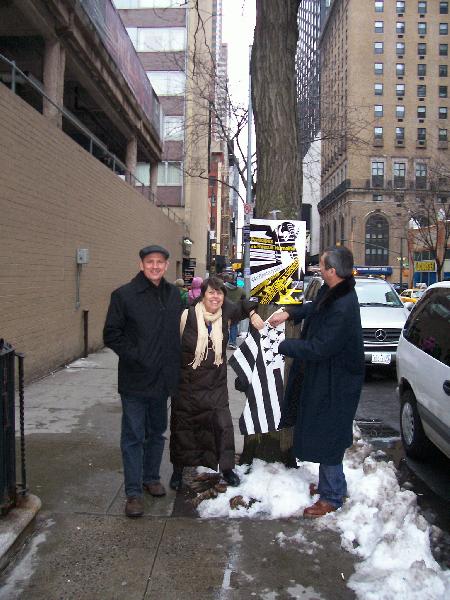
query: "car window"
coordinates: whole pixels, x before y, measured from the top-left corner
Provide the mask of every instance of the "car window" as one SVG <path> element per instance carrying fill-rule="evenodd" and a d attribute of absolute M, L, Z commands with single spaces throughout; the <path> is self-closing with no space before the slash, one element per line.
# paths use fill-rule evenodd
<path fill-rule="evenodd" d="M 416 346 L 426 353 L 450 367 L 450 288 L 436 288 L 429 291 L 420 303 L 418 303 L 406 322 L 403 335 L 408 341 Z"/>
<path fill-rule="evenodd" d="M 405 291 L 401 293 L 401 296 L 404 297 L 409 297 L 407 298 L 411 297 L 411 292 L 409 291 Z"/>
<path fill-rule="evenodd" d="M 386 306 L 403 307 L 403 304 L 397 294 L 389 284 L 381 281 L 373 280 L 366 281 L 356 280 L 356 286 L 355 288 L 360 306 Z"/>

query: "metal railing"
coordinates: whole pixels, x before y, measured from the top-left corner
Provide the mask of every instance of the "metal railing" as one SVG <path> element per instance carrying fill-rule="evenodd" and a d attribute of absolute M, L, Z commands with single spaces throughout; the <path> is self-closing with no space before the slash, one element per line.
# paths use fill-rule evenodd
<path fill-rule="evenodd" d="M 10 80 L 10 88 L 12 92 L 16 94 L 18 84 L 26 84 L 30 86 L 48 102 L 73 126 L 87 138 L 89 153 L 104 164 L 123 180 L 131 185 L 136 189 L 157 207 L 163 209 L 169 218 L 178 223 L 186 227 L 185 222 L 176 213 L 172 208 L 165 205 L 161 205 L 157 203 L 156 195 L 151 191 L 150 187 L 146 185 L 135 176 L 118 157 L 108 150 L 107 146 L 86 127 L 69 110 L 56 104 L 45 92 L 42 88 L 42 84 L 34 78 L 30 77 L 18 67 L 15 62 L 8 59 L 4 55 L 0 54 L 0 62 L 8 65 L 11 70 L 6 79 Z M 5 72 L 0 72 L 0 81 L 6 84 L 5 79 Z"/>
<path fill-rule="evenodd" d="M 13 347 L 0 338 L 0 513 L 3 514 L 16 505 L 17 495 L 23 495 L 27 494 L 26 477 L 25 444 L 24 419 L 24 355 L 16 353 Z M 15 407 L 15 358 L 18 362 L 18 378 L 20 433 L 21 472 L 22 482 L 17 484 L 16 477 L 16 457 L 15 426 L 16 422 Z"/>

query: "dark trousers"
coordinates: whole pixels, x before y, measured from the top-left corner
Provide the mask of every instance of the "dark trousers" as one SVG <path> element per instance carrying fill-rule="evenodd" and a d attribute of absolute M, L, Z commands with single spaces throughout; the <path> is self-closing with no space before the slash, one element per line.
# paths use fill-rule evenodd
<path fill-rule="evenodd" d="M 164 448 L 165 438 L 163 434 L 167 428 L 167 397 L 140 397 L 125 395 L 121 395 L 122 407 L 121 450 L 124 470 L 125 492 L 127 497 L 136 496 L 142 496 L 143 491 L 142 484 L 156 483 L 160 478 L 160 467 Z"/>

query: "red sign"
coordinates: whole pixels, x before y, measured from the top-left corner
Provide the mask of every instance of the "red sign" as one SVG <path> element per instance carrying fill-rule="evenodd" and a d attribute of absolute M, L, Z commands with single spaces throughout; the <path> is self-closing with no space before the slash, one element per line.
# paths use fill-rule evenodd
<path fill-rule="evenodd" d="M 244 206 L 244 214 L 248 214 L 247 215 L 252 213 L 253 207 L 251 204 L 247 203 L 245 203 Z"/>

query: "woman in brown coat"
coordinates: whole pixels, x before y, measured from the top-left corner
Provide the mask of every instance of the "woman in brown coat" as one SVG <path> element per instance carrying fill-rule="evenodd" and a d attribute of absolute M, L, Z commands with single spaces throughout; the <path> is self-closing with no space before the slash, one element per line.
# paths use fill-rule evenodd
<path fill-rule="evenodd" d="M 226 289 L 222 280 L 211 276 L 202 283 L 200 300 L 183 313 L 181 323 L 182 337 L 181 341 L 182 361 L 180 382 L 176 394 L 172 399 L 170 453 L 174 470 L 170 482 L 171 489 L 179 490 L 182 485 L 182 472 L 184 466 L 203 466 L 221 470 L 224 479 L 232 486 L 237 486 L 240 482 L 237 475 L 233 470 L 235 463 L 234 431 L 228 402 L 226 353 L 229 324 L 250 317 L 256 326 L 260 325 L 261 318 L 255 313 L 256 304 L 245 300 L 234 303 L 226 300 Z"/>

